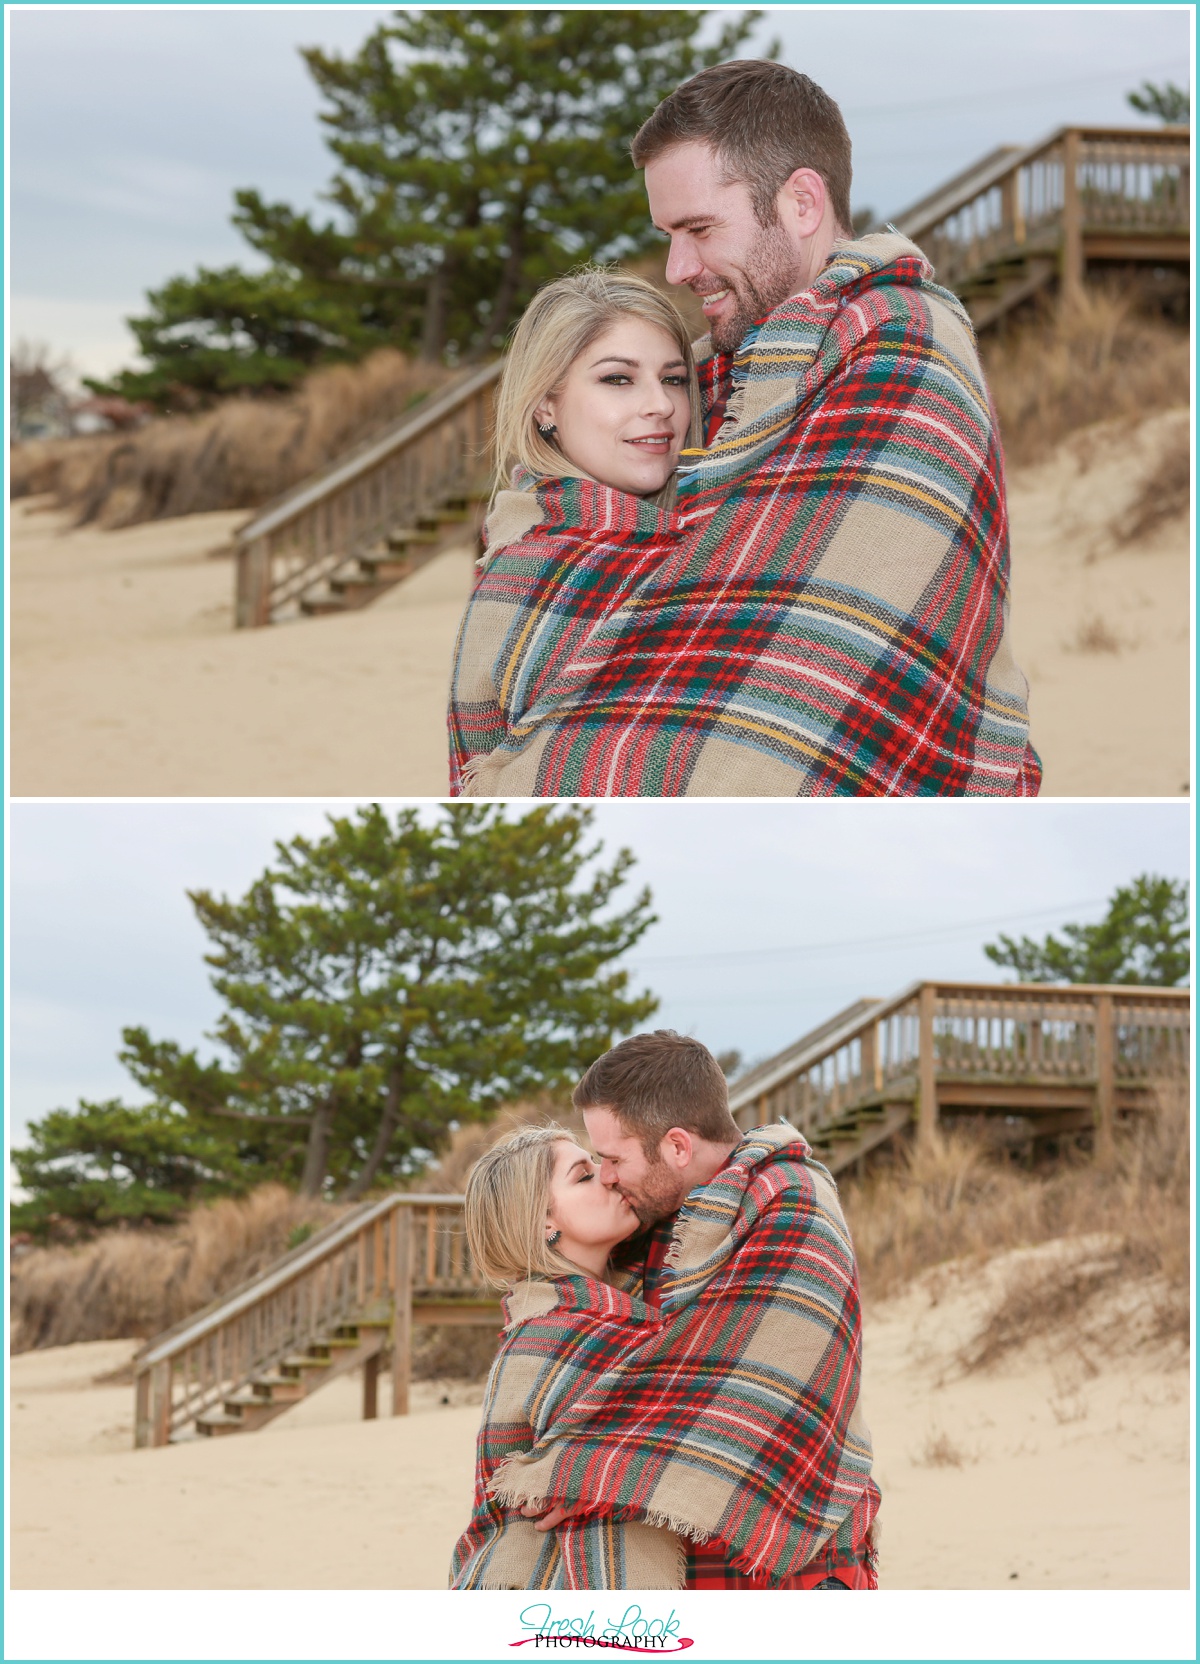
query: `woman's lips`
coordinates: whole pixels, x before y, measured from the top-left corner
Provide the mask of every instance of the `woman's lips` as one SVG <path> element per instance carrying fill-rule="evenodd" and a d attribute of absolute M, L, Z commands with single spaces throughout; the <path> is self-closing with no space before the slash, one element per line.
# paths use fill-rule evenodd
<path fill-rule="evenodd" d="M 665 433 L 637 437 L 626 441 L 649 454 L 664 454 L 669 451 L 673 443 L 673 435 L 669 433 Z"/>

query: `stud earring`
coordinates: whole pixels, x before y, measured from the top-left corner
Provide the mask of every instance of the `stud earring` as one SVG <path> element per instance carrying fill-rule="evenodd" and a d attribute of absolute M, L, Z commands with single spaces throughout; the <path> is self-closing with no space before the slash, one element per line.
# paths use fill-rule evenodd
<path fill-rule="evenodd" d="M 561 1235 L 561 1231 L 555 1230 L 546 1240 L 548 1248 L 554 1248 L 560 1240 Z"/>
<path fill-rule="evenodd" d="M 538 422 L 537 430 L 543 438 L 550 438 L 556 431 L 556 424 L 552 423 L 544 425 Z"/>

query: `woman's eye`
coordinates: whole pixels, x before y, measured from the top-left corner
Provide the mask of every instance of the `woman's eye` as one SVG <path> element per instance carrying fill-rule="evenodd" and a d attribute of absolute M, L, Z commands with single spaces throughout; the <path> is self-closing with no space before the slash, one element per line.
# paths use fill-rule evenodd
<path fill-rule="evenodd" d="M 602 377 L 602 382 L 611 385 L 624 385 L 630 383 L 631 378 L 619 372 L 616 372 Z"/>
<path fill-rule="evenodd" d="M 684 387 L 687 383 L 687 379 L 685 375 L 679 374 L 674 374 L 663 377 L 663 384 L 675 387 Z"/>

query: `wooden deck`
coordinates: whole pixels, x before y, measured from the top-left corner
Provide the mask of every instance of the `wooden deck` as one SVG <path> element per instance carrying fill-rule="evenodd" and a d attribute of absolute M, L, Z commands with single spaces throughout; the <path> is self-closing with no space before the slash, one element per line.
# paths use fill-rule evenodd
<path fill-rule="evenodd" d="M 1190 258 L 1190 129 L 1183 128 L 1063 127 L 1031 148 L 1000 146 L 895 217 L 894 227 L 919 245 L 934 266 L 938 281 L 957 292 L 966 304 L 977 329 L 984 329 L 1049 285 L 1057 284 L 1064 298 L 1078 292 L 1088 274 L 1115 265 L 1181 266 L 1186 272 Z"/>

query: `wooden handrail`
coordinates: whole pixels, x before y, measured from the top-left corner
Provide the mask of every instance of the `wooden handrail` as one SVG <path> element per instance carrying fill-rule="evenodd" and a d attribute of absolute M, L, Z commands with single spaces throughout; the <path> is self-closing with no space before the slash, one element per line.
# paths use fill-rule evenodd
<path fill-rule="evenodd" d="M 365 442 L 257 513 L 235 534 L 236 562 L 235 622 L 239 628 L 270 624 L 364 557 L 386 559 L 386 538 L 452 499 L 470 497 L 484 482 L 494 389 L 503 368 L 500 360 L 465 373 L 409 415 L 400 418 L 381 435 Z"/>
<path fill-rule="evenodd" d="M 322 1263 L 362 1233 L 364 1228 L 398 1208 L 421 1206 L 462 1208 L 462 1195 L 432 1195 L 396 1194 L 365 1205 L 343 1220 L 335 1221 L 280 1258 L 267 1273 L 250 1278 L 239 1287 L 157 1337 L 134 1355 L 134 1368 L 151 1366 L 167 1359 L 220 1328 L 224 1324 Z"/>
<path fill-rule="evenodd" d="M 1062 144 L 1069 132 L 1078 134 L 1082 143 L 1127 143 L 1136 147 L 1145 146 L 1149 152 L 1162 149 L 1190 151 L 1190 128 L 1169 126 L 1151 129 L 1110 126 L 1060 127 L 1028 147 L 1000 146 L 942 186 L 894 216 L 890 223 L 905 236 L 917 241 L 938 223 L 963 209 L 1009 176 L 1050 154 Z"/>
<path fill-rule="evenodd" d="M 464 1201 L 462 1195 L 398 1193 L 362 1205 L 280 1258 L 271 1268 L 149 1342 L 135 1357 L 135 1443 L 140 1447 L 165 1444 L 189 1422 L 221 1420 L 221 1405 L 262 1402 L 257 1394 L 273 1392 L 278 1370 L 296 1353 L 331 1357 L 336 1350 L 343 1366 L 354 1361 L 360 1343 L 338 1336 L 374 1334 L 362 1356 L 374 1402 L 374 1382 L 384 1342 L 398 1359 L 393 1370 L 402 1385 L 394 1400 L 401 1413 L 407 1401 L 408 1340 L 415 1289 L 440 1320 L 494 1321 L 495 1301 L 484 1292 L 457 1227 Z M 414 1216 L 423 1222 L 420 1234 L 411 1229 Z M 450 1224 L 452 1241 L 446 1248 L 446 1225 Z"/>
<path fill-rule="evenodd" d="M 1127 985 L 1001 984 L 951 980 L 912 983 L 890 999 L 853 1006 L 814 1035 L 811 1044 L 791 1047 L 730 1087 L 730 1107 L 742 1127 L 782 1115 L 818 1141 L 832 1128 L 842 1126 L 853 1105 L 924 1099 L 923 1125 L 933 1125 L 937 1112 L 930 1107 L 941 1088 L 964 1083 L 1006 1082 L 1015 1108 L 1022 1095 L 1092 1088 L 1107 1102 L 1117 1078 L 1131 1089 L 1188 1072 L 1187 1037 L 1190 1031 L 1190 990 Z M 997 1090 L 997 1107 L 1003 1107 L 1005 1092 Z M 1111 1079 L 1103 1078 L 1111 1055 Z"/>
<path fill-rule="evenodd" d="M 1152 129 L 1079 125 L 1060 128 L 1029 147 L 1000 147 L 895 217 L 894 227 L 917 242 L 933 266 L 938 280 L 964 298 L 976 327 L 981 329 L 1030 297 L 1057 277 L 1064 301 L 1081 289 L 1089 260 L 1184 263 L 1188 257 L 1190 210 L 1190 130 L 1176 127 Z"/>

